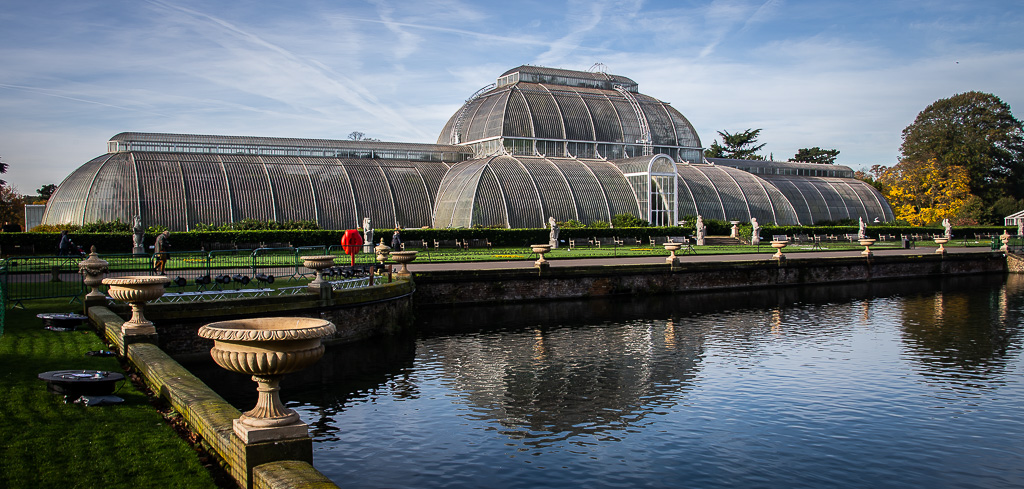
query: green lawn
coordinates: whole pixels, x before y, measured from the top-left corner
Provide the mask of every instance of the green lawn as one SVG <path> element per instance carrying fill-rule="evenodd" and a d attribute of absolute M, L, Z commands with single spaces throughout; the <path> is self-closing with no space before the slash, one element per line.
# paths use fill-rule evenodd
<path fill-rule="evenodd" d="M 141 487 L 208 488 L 217 487 L 211 474 L 200 462 L 198 455 L 167 423 L 148 397 L 125 380 L 116 393 L 126 403 L 111 406 L 91 407 L 63 402 L 62 398 L 47 392 L 45 383 L 37 378 L 37 374 L 49 370 L 80 369 L 122 371 L 116 358 L 86 356 L 87 351 L 108 349 L 93 331 L 57 332 L 46 330 L 35 315 L 42 312 L 68 312 L 80 310 L 80 305 L 69 305 L 67 299 L 25 301 L 26 308 L 7 311 L 6 324 L 0 340 L 0 390 L 3 400 L 0 404 L 0 488 L 136 488 Z"/>

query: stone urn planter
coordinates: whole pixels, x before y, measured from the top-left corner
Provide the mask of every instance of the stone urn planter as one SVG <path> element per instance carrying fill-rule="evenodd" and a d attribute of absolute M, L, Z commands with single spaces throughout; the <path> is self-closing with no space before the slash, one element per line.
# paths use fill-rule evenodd
<path fill-rule="evenodd" d="M 322 270 L 331 267 L 335 265 L 335 257 L 332 255 L 317 255 L 315 256 L 306 256 L 302 257 L 304 267 L 308 268 L 315 271 L 315 279 L 307 286 L 311 289 L 319 289 L 329 283 L 322 278 Z"/>
<path fill-rule="evenodd" d="M 210 354 L 218 365 L 228 370 L 248 375 L 257 383 L 258 399 L 256 406 L 233 421 L 234 431 L 246 444 L 267 441 L 307 437 L 308 429 L 295 411 L 287 408 L 280 402 L 279 383 L 284 375 L 307 368 L 321 358 L 324 352 L 322 338 L 332 335 L 336 330 L 334 324 L 324 319 L 296 317 L 270 317 L 214 322 L 201 327 L 198 332 L 199 337 L 215 340 Z"/>
<path fill-rule="evenodd" d="M 390 258 L 397 263 L 401 264 L 401 268 L 396 274 L 400 276 L 411 276 L 411 272 L 408 271 L 407 265 L 416 259 L 417 251 L 390 251 Z"/>
<path fill-rule="evenodd" d="M 670 256 L 666 259 L 666 263 L 673 264 L 679 263 L 679 259 L 675 253 L 682 247 L 683 243 L 667 242 L 662 245 L 666 250 L 670 252 Z"/>
<path fill-rule="evenodd" d="M 1002 245 L 1000 248 L 1000 250 L 1005 252 L 1010 250 L 1008 244 L 1011 237 L 1005 229 L 1003 234 L 999 236 Z"/>
<path fill-rule="evenodd" d="M 143 316 L 143 307 L 146 302 L 157 299 L 165 293 L 165 288 L 172 280 L 165 276 L 123 276 L 112 278 L 106 278 L 102 280 L 102 284 L 107 285 L 109 296 L 116 300 L 129 303 L 132 309 L 132 318 L 123 324 L 122 331 L 123 335 L 156 334 L 155 326 Z"/>
<path fill-rule="evenodd" d="M 779 260 L 784 260 L 785 258 L 782 249 L 788 245 L 788 240 L 773 240 L 770 245 L 778 251 L 772 256 L 772 259 Z"/>
<path fill-rule="evenodd" d="M 535 266 L 541 268 L 545 268 L 549 266 L 548 262 L 543 255 L 551 251 L 551 244 L 531 244 L 531 250 L 535 253 L 539 255 L 539 259 L 535 262 Z"/>
<path fill-rule="evenodd" d="M 730 237 L 733 238 L 738 238 L 739 236 L 739 232 L 738 227 L 739 221 L 729 221 L 732 226 L 731 228 L 731 232 Z"/>
<path fill-rule="evenodd" d="M 99 291 L 99 287 L 102 283 L 104 276 L 108 271 L 109 262 L 100 259 L 96 251 L 95 246 L 92 246 L 90 254 L 87 259 L 79 262 L 79 272 L 83 277 L 83 283 L 92 289 L 86 296 L 86 299 L 99 298 L 104 298 L 106 295 Z"/>
<path fill-rule="evenodd" d="M 946 250 L 945 250 L 944 246 L 949 240 L 949 238 L 941 237 L 943 238 L 934 238 L 934 241 L 938 244 L 938 248 L 935 253 L 940 254 L 946 254 Z"/>
<path fill-rule="evenodd" d="M 861 246 L 865 246 L 865 250 L 860 253 L 864 256 L 872 256 L 873 252 L 870 250 L 870 246 L 874 244 L 876 240 L 868 238 L 862 238 L 864 239 L 859 239 L 859 243 Z"/>
<path fill-rule="evenodd" d="M 374 248 L 376 258 L 379 263 L 383 264 L 388 258 L 392 250 L 389 246 L 384 243 L 384 239 L 382 237 L 380 242 L 381 243 Z"/>

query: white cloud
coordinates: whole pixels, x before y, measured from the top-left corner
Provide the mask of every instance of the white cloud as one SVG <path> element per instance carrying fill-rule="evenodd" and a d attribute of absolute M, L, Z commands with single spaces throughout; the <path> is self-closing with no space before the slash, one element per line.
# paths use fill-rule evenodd
<path fill-rule="evenodd" d="M 615 1 L 554 3 L 541 0 L 522 0 L 515 9 L 493 3 L 455 0 L 375 0 L 371 2 L 288 4 L 253 2 L 247 8 L 188 0 L 156 0 L 152 2 L 49 4 L 26 1 L 0 13 L 0 155 L 12 166 L 5 179 L 28 191 L 58 180 L 105 149 L 105 140 L 120 131 L 157 131 L 297 137 L 342 137 L 353 129 L 384 140 L 431 142 L 464 99 L 508 69 L 527 62 L 580 70 L 602 61 L 610 72 L 635 78 L 644 93 L 670 102 L 693 122 L 706 145 L 721 131 L 762 127 L 762 139 L 777 159 L 791 156 L 799 147 L 818 146 L 841 149 L 840 161 L 854 167 L 895 161 L 901 131 L 929 102 L 972 89 L 994 93 L 1019 110 L 1024 100 L 1019 80 L 1024 79 L 1024 42 L 1018 36 L 1022 15 L 1013 10 L 979 3 L 966 10 L 869 0 L 864 6 L 835 2 L 804 4 L 774 0 Z"/>

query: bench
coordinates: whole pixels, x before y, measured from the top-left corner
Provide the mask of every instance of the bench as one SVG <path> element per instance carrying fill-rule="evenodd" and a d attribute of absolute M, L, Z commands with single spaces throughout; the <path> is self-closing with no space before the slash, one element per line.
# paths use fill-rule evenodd
<path fill-rule="evenodd" d="M 484 248 L 491 249 L 492 245 L 490 241 L 485 238 L 480 239 L 469 239 L 464 241 L 466 248 Z"/>
<path fill-rule="evenodd" d="M 418 239 L 420 240 L 408 240 L 402 241 L 401 246 L 401 250 L 411 250 L 415 249 L 418 250 L 420 249 L 425 250 L 428 248 L 426 240 Z"/>

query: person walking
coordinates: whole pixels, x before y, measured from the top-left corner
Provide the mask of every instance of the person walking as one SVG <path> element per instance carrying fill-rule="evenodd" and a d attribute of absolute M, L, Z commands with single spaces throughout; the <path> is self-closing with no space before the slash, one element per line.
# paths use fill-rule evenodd
<path fill-rule="evenodd" d="M 393 251 L 401 251 L 402 242 L 400 235 L 400 231 L 397 227 L 394 231 L 391 242 L 391 247 Z"/>
<path fill-rule="evenodd" d="M 68 230 L 63 230 L 60 235 L 61 237 L 59 244 L 58 251 L 58 256 L 69 256 L 75 245 L 74 244 L 68 235 Z"/>
<path fill-rule="evenodd" d="M 169 255 L 168 251 L 170 246 L 169 239 L 169 231 L 165 230 L 157 237 L 154 248 L 154 257 L 155 261 L 154 268 L 155 272 L 160 275 L 164 275 L 164 269 Z"/>

